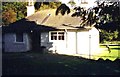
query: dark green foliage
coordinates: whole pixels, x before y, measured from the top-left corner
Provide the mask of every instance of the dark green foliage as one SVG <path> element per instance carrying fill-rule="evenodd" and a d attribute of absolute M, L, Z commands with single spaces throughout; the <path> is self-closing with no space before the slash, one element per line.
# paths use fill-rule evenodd
<path fill-rule="evenodd" d="M 101 30 L 100 35 L 100 42 L 102 43 L 106 43 L 104 42 L 108 41 L 111 42 L 109 41 L 114 41 L 118 40 L 118 36 L 119 32 L 117 30 L 112 32 L 108 32 L 104 30 Z"/>
<path fill-rule="evenodd" d="M 40 7 L 41 5 L 41 2 L 35 2 L 34 6 L 37 11 Z"/>
<path fill-rule="evenodd" d="M 26 17 L 27 12 L 27 8 L 26 7 L 28 3 L 26 2 L 2 2 L 2 17 L 1 17 L 3 22 L 2 23 L 3 25 L 7 25 L 21 19 Z M 60 6 L 61 3 L 59 2 L 36 2 L 34 5 L 35 9 L 37 10 L 41 9 L 41 10 L 45 9 L 49 9 L 50 8 L 54 9 Z"/>
<path fill-rule="evenodd" d="M 25 17 L 27 12 L 26 5 L 27 7 L 27 2 L 2 2 L 2 14 L 3 24 L 6 25 L 7 25 L 16 21 L 17 20 L 19 20 Z M 8 14 L 9 12 L 9 16 Z M 7 16 L 7 17 L 6 18 L 6 16 Z"/>
<path fill-rule="evenodd" d="M 36 8 L 35 6 L 36 10 L 38 10 L 51 9 L 55 9 L 59 7 L 61 4 L 61 2 L 36 2 L 35 4 Z"/>
<path fill-rule="evenodd" d="M 71 0 L 71 1 L 68 2 L 68 4 L 71 4 L 69 5 L 74 6 L 76 3 L 75 2 Z"/>
<path fill-rule="evenodd" d="M 63 15 L 67 12 L 68 15 L 70 13 L 70 9 L 67 5 L 66 7 L 66 4 L 62 4 L 57 8 L 56 13 L 57 16 L 59 12 L 60 13 Z"/>
<path fill-rule="evenodd" d="M 7 25 L 16 21 L 16 16 L 17 16 L 15 12 L 14 13 L 14 9 L 13 11 L 10 7 L 9 10 L 3 11 L 2 16 L 2 20 L 5 25 Z"/>

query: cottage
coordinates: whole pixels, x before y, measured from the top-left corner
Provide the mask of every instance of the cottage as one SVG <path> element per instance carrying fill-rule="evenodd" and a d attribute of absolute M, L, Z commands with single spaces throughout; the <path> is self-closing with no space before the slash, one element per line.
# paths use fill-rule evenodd
<path fill-rule="evenodd" d="M 35 14 L 31 16 L 27 17 L 29 21 L 36 21 L 37 24 L 41 25 L 50 26 L 48 27 L 53 27 L 58 30 L 54 31 L 48 31 L 50 32 L 43 31 L 41 34 L 41 46 L 45 46 L 48 50 L 56 51 L 57 53 L 66 54 L 85 54 L 90 52 L 88 51 L 96 51 L 99 47 L 99 31 L 95 28 L 86 28 L 80 27 L 80 23 L 81 23 L 80 17 L 71 17 L 72 13 L 63 16 L 59 14 L 59 15 L 56 16 L 55 13 L 55 9 L 51 10 L 46 10 L 38 12 Z"/>
<path fill-rule="evenodd" d="M 10 25 L 11 28 L 7 28 L 10 30 L 4 30 L 8 32 L 4 32 L 4 50 L 7 52 L 24 52 L 28 51 L 32 49 L 35 49 L 40 52 L 39 48 L 45 46 L 47 50 L 52 51 L 59 54 L 90 54 L 97 53 L 97 51 L 99 48 L 99 32 L 96 28 L 92 27 L 80 27 L 80 23 L 81 23 L 80 17 L 71 17 L 72 13 L 63 16 L 59 14 L 56 17 L 55 12 L 57 10 L 53 9 L 48 9 L 50 10 L 46 10 L 40 11 L 30 16 L 26 17 L 23 21 L 21 20 Z M 14 30 L 13 28 L 14 26 Z M 6 27 L 5 29 L 7 29 Z"/>

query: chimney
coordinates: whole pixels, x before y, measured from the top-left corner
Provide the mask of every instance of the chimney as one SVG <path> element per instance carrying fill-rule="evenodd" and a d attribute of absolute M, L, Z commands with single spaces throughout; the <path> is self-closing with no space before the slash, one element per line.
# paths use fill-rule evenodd
<path fill-rule="evenodd" d="M 35 13 L 34 2 L 33 0 L 29 0 L 27 8 L 27 16 L 29 16 Z"/>

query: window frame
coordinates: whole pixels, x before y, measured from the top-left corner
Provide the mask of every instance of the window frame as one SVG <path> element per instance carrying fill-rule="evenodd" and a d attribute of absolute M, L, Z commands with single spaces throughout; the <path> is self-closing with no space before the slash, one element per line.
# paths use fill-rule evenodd
<path fill-rule="evenodd" d="M 65 32 L 63 31 L 53 31 L 49 32 L 49 41 L 65 41 Z M 52 32 L 56 32 L 57 34 L 57 39 L 56 40 L 52 40 L 51 35 Z M 59 40 L 59 33 L 63 33 L 63 37 L 64 39 L 63 40 Z M 62 36 L 61 35 L 61 37 L 62 37 Z"/>
<path fill-rule="evenodd" d="M 15 33 L 14 35 L 15 39 L 15 43 L 24 43 L 24 34 L 22 33 Z M 18 38 L 17 35 L 19 34 L 23 36 L 21 36 L 22 40 L 23 41 L 18 41 L 17 38 Z"/>

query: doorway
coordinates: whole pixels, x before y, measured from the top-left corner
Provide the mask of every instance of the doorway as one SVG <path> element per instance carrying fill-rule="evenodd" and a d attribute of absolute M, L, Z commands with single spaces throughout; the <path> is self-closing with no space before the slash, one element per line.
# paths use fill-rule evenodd
<path fill-rule="evenodd" d="M 36 30 L 34 30 L 31 35 L 32 43 L 32 51 L 39 52 L 40 51 L 41 43 L 40 45 L 41 41 L 41 37 L 40 39 L 41 35 L 40 31 Z"/>

